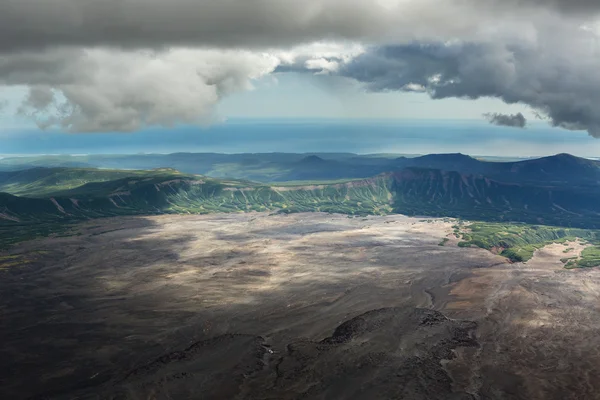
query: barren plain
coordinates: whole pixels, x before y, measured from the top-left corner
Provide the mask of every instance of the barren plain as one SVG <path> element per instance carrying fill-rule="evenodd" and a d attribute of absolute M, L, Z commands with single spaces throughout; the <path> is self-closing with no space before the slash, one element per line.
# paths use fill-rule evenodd
<path fill-rule="evenodd" d="M 399 216 L 356 218 L 318 213 L 282 215 L 253 213 L 197 216 L 132 217 L 97 220 L 77 226 L 69 236 L 48 238 L 22 243 L 0 255 L 0 397 L 8 399 L 338 399 L 600 399 L 600 270 L 565 270 L 560 260 L 568 246 L 575 255 L 584 248 L 580 243 L 554 244 L 538 251 L 530 262 L 510 264 L 503 258 L 481 249 L 457 247 L 450 221 Z"/>

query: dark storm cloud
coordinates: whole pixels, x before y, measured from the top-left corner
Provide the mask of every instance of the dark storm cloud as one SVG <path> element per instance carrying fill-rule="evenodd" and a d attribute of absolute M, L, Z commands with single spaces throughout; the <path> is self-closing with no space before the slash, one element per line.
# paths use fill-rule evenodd
<path fill-rule="evenodd" d="M 570 37 L 561 39 L 549 33 L 531 42 L 464 43 L 464 42 L 385 46 L 371 49 L 345 65 L 337 72 L 341 75 L 360 81 L 371 91 L 401 91 L 418 84 L 434 99 L 454 98 L 475 99 L 486 97 L 498 98 L 509 104 L 519 103 L 528 105 L 548 118 L 553 125 L 571 129 L 584 129 L 596 137 L 600 136 L 600 113 L 597 105 L 600 104 L 600 75 L 596 72 L 600 66 L 597 49 L 590 47 L 587 34 L 573 31 Z"/>
<path fill-rule="evenodd" d="M 486 113 L 483 117 L 487 118 L 490 123 L 495 125 L 519 128 L 525 128 L 527 123 L 526 119 L 522 113 L 512 114 L 490 113 Z"/>
<path fill-rule="evenodd" d="M 594 11 L 600 8 L 591 1 L 492 0 L 244 0 L 1 0 L 0 5 L 0 52 L 55 46 L 114 46 L 128 48 L 155 48 L 175 46 L 239 47 L 256 48 L 287 46 L 314 41 L 343 39 L 361 41 L 392 39 L 459 36 L 465 38 L 497 22 L 498 17 L 522 19 L 522 12 L 528 12 L 528 19 L 535 15 L 535 9 Z"/>
<path fill-rule="evenodd" d="M 535 6 L 542 8 L 554 9 L 564 13 L 596 13 L 600 12 L 600 2 L 597 0 L 476 0 L 479 4 L 484 3 L 501 7 L 512 7 Z"/>
<path fill-rule="evenodd" d="M 58 45 L 150 47 L 181 45 L 227 47 L 258 47 L 287 45 L 331 38 L 365 38 L 382 31 L 382 23 L 386 26 L 391 25 L 392 19 L 371 1 L 321 0 L 85 0 L 1 0 L 0 5 L 0 50 L 35 48 Z"/>

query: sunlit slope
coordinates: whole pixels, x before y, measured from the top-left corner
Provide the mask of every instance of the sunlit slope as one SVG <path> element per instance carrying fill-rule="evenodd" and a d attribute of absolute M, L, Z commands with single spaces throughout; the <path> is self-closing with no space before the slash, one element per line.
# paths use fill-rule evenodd
<path fill-rule="evenodd" d="M 10 193 L 14 195 L 32 197 L 44 197 L 83 186 L 89 183 L 97 183 L 115 181 L 125 178 L 151 178 L 183 175 L 177 171 L 170 169 L 140 170 L 141 171 L 129 170 L 99 169 L 91 168 L 33 168 L 21 171 L 0 171 L 0 192 Z"/>
<path fill-rule="evenodd" d="M 282 210 L 289 212 L 308 211 L 338 212 L 352 214 L 375 214 L 391 212 L 392 194 L 388 191 L 387 176 L 343 183 L 294 186 L 272 186 L 243 181 L 213 179 L 200 176 L 186 175 L 170 170 L 151 171 L 105 182 L 92 182 L 71 189 L 49 192 L 46 197 L 30 198 L 3 194 L 0 198 L 0 217 L 5 221 L 21 222 L 25 221 L 66 220 L 124 215 L 170 213 L 198 213 Z"/>

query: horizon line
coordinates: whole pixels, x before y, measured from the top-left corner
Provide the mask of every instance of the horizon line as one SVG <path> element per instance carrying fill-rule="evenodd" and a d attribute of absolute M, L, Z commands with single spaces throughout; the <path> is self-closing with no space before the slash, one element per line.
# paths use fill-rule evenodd
<path fill-rule="evenodd" d="M 407 157 L 417 157 L 431 155 L 465 155 L 473 158 L 482 157 L 493 159 L 529 159 L 551 157 L 566 154 L 574 157 L 592 160 L 599 160 L 600 157 L 588 157 L 578 156 L 564 152 L 547 155 L 512 156 L 508 155 L 504 156 L 450 152 L 416 153 L 365 153 L 343 152 L 274 152 L 247 152 L 243 153 L 211 152 L 164 152 L 166 153 L 154 152 L 120 153 L 29 153 L 9 154 L 11 153 L 0 154 L 0 159 L 39 157 L 83 157 L 114 156 L 126 157 L 127 156 L 164 156 L 182 154 L 191 155 L 195 154 L 200 155 L 205 154 L 235 156 L 236 155 L 266 155 L 279 154 L 302 155 L 352 155 L 366 157 L 388 156 Z"/>

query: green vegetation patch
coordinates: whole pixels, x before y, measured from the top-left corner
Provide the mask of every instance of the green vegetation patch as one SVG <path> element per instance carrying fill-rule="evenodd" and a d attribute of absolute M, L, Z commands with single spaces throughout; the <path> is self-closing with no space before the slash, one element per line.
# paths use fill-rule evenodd
<path fill-rule="evenodd" d="M 514 262 L 525 262 L 531 259 L 535 251 L 551 243 L 563 243 L 581 238 L 593 242 L 600 241 L 600 232 L 593 230 L 567 228 L 522 224 L 509 224 L 476 222 L 461 231 L 463 241 L 459 243 L 460 248 L 474 246 L 496 252 Z"/>
<path fill-rule="evenodd" d="M 66 236 L 71 234 L 72 224 L 64 223 L 49 223 L 24 223 L 4 225 L 0 224 L 0 251 L 4 250 L 17 243 L 35 239 L 49 236 L 54 234 Z"/>
<path fill-rule="evenodd" d="M 570 269 L 575 268 L 591 268 L 600 266 L 600 246 L 597 245 L 584 249 L 579 259 L 570 260 L 565 266 L 565 267 Z"/>
<path fill-rule="evenodd" d="M 134 179 L 145 178 L 149 178 L 159 176 L 178 176 L 183 175 L 177 171 L 169 169 L 158 169 L 146 171 L 97 169 L 89 168 L 38 168 L 22 171 L 18 171 L 8 177 L 0 183 L 0 192 L 8 193 L 19 196 L 32 197 L 48 197 L 58 195 L 61 193 L 76 189 L 91 183 L 99 183 L 113 181 L 126 178 Z"/>
<path fill-rule="evenodd" d="M 31 260 L 29 258 L 22 255 L 7 255 L 5 256 L 0 256 L 0 271 L 9 269 L 17 267 L 28 264 Z"/>

